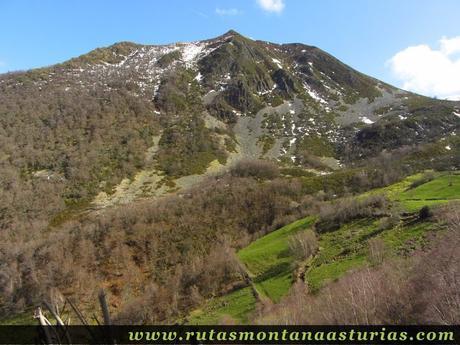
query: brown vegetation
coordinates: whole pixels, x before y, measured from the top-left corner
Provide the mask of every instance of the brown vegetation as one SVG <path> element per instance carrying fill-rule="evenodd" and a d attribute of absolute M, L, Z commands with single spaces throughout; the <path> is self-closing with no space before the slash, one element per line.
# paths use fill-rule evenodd
<path fill-rule="evenodd" d="M 326 203 L 320 208 L 319 219 L 315 226 L 316 230 L 321 233 L 338 229 L 342 224 L 358 218 L 373 217 L 380 217 L 387 214 L 389 206 L 389 202 L 384 195 L 373 195 L 364 199 L 354 198 L 344 198 L 332 203 Z"/>
<path fill-rule="evenodd" d="M 244 159 L 239 161 L 232 167 L 231 172 L 232 176 L 243 177 L 253 177 L 263 179 L 273 179 L 279 176 L 279 169 L 277 164 L 268 161 L 260 160 L 256 160 Z"/>
<path fill-rule="evenodd" d="M 124 322 L 139 312 L 132 322 L 165 322 L 176 319 L 205 298 L 218 295 L 245 282 L 232 258 L 232 247 L 246 245 L 250 240 L 304 215 L 310 205 L 302 202 L 299 183 L 277 179 L 262 183 L 252 178 L 222 177 L 213 178 L 182 195 L 169 197 L 156 201 L 141 202 L 108 210 L 102 213 L 62 224 L 59 232 L 51 231 L 28 243 L 17 242 L 17 247 L 11 248 L 6 241 L 0 245 L 1 262 L 9 264 L 1 267 L 2 281 L 6 282 L 2 297 L 3 312 L 20 309 L 46 297 L 45 293 L 51 288 L 57 288 L 66 296 L 77 298 L 84 304 L 97 301 L 91 294 L 101 284 L 107 287 L 113 307 L 120 312 L 119 321 Z"/>
<path fill-rule="evenodd" d="M 315 254 L 318 249 L 319 244 L 315 234 L 312 230 L 307 230 L 296 234 L 291 237 L 289 241 L 289 248 L 294 257 L 298 260 L 301 261 L 305 260 Z"/>

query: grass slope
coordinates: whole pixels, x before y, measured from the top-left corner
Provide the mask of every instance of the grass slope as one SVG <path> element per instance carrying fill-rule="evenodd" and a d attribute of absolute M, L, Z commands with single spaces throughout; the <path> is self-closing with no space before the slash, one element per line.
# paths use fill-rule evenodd
<path fill-rule="evenodd" d="M 417 222 L 407 225 L 401 223 L 391 229 L 383 230 L 380 228 L 378 220 L 368 219 L 362 219 L 342 226 L 339 230 L 321 235 L 319 239 L 320 245 L 320 250 L 317 256 L 313 259 L 310 267 L 306 275 L 306 280 L 311 290 L 316 291 L 328 283 L 339 278 L 349 271 L 367 265 L 371 265 L 372 261 L 369 255 L 368 244 L 369 239 L 373 238 L 380 239 L 384 245 L 385 256 L 395 256 L 407 253 L 420 247 L 425 242 L 425 235 L 428 231 L 437 229 L 434 223 L 426 222 Z"/>
<path fill-rule="evenodd" d="M 313 260 L 306 276 L 309 287 L 314 291 L 345 274 L 348 270 L 371 264 L 368 251 L 368 240 L 372 238 L 381 239 L 385 246 L 385 255 L 401 255 L 417 248 L 424 244 L 426 232 L 438 229 L 437 225 L 430 222 L 417 222 L 406 224 L 402 222 L 390 229 L 382 230 L 379 220 L 371 219 L 362 219 L 346 224 L 336 231 L 324 234 L 319 237 L 320 249 L 318 254 Z M 371 191 L 362 195 L 378 194 L 382 193 L 401 206 L 404 211 L 415 212 L 425 205 L 432 207 L 460 199 L 460 173 L 436 173 L 434 180 L 419 185 L 415 188 L 411 188 L 412 183 L 422 178 L 423 174 L 412 175 L 402 181 L 389 186 Z"/>
<path fill-rule="evenodd" d="M 385 256 L 405 255 L 425 244 L 428 232 L 440 229 L 438 224 L 427 221 L 402 222 L 388 229 L 382 228 L 379 219 L 366 218 L 349 222 L 336 231 L 319 235 L 320 251 L 308 264 L 306 280 L 311 290 L 316 291 L 329 282 L 338 279 L 349 271 L 361 267 L 374 264 L 369 255 L 369 240 L 373 238 L 380 239 L 384 246 Z M 255 241 L 237 253 L 239 258 L 244 264 L 252 277 L 258 292 L 277 302 L 287 293 L 292 283 L 292 271 L 295 261 L 289 253 L 289 236 L 313 226 L 316 217 L 307 217 L 285 226 Z M 385 194 L 388 198 L 401 205 L 403 210 L 415 212 L 425 205 L 434 206 L 460 199 L 460 173 L 436 173 L 434 179 L 411 189 L 412 183 L 422 178 L 423 174 L 412 175 L 400 182 L 362 194 L 362 198 L 374 194 Z M 191 324 L 215 324 L 225 315 L 229 315 L 239 322 L 245 323 L 257 304 L 250 286 L 208 302 L 203 309 L 194 312 L 189 319 Z"/>
<path fill-rule="evenodd" d="M 435 174 L 435 179 L 420 185 L 415 188 L 411 189 L 411 184 L 416 181 L 422 178 L 423 174 L 419 173 L 411 176 L 395 184 L 382 188 L 376 189 L 364 194 L 364 195 L 385 193 L 391 200 L 398 202 L 406 211 L 413 212 L 418 210 L 425 205 L 430 206 L 434 206 L 446 203 L 450 201 L 460 199 L 460 172 L 442 172 Z"/>
<path fill-rule="evenodd" d="M 410 211 L 414 211 L 426 205 L 431 206 L 442 204 L 452 200 L 460 199 L 460 174 L 444 174 L 434 179 L 415 188 L 407 190 L 400 194 L 399 201 Z"/>
<path fill-rule="evenodd" d="M 268 297 L 274 301 L 279 301 L 280 298 L 288 292 L 292 284 L 292 273 L 294 258 L 289 254 L 288 241 L 289 237 L 299 231 L 304 230 L 312 226 L 314 222 L 314 217 L 307 217 L 274 231 L 252 243 L 238 252 L 238 257 L 248 270 L 254 282 L 258 292 Z M 216 324 L 225 316 L 229 316 L 241 323 L 247 323 L 249 314 L 255 309 L 256 303 L 256 299 L 250 286 L 246 287 L 207 302 L 203 308 L 196 310 L 189 315 L 188 324 Z"/>
<path fill-rule="evenodd" d="M 188 318 L 188 324 L 197 325 L 214 325 L 219 323 L 225 316 L 229 316 L 233 319 L 241 323 L 247 323 L 249 314 L 256 308 L 256 300 L 250 287 L 246 287 L 235 291 L 229 294 L 211 300 L 201 309 L 196 310 L 191 313 Z"/>
<path fill-rule="evenodd" d="M 238 252 L 239 259 L 244 263 L 252 277 L 258 291 L 275 302 L 279 301 L 281 297 L 287 293 L 292 283 L 291 273 L 293 268 L 294 258 L 290 255 L 288 241 L 289 237 L 299 231 L 310 228 L 314 222 L 314 217 L 308 217 L 290 224 L 271 233 L 255 241 L 245 248 Z"/>

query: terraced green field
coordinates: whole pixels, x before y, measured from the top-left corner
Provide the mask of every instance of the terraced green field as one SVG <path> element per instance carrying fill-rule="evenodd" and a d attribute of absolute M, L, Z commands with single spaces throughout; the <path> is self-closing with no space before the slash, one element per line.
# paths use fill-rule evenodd
<path fill-rule="evenodd" d="M 328 282 L 340 277 L 350 269 L 359 267 L 367 263 L 366 243 L 362 239 L 373 235 L 371 234 L 377 231 L 377 225 L 372 220 L 364 219 L 347 224 L 336 231 L 323 234 L 319 237 L 320 250 L 311 263 L 306 275 L 306 281 L 308 282 L 309 288 L 315 291 Z"/>
<path fill-rule="evenodd" d="M 369 244 L 368 242 L 371 238 L 380 239 L 383 243 L 386 256 L 393 256 L 402 254 L 418 248 L 425 242 L 425 234 L 429 231 L 436 230 L 438 226 L 429 222 L 415 222 L 406 226 L 402 222 L 391 229 L 383 230 L 379 227 L 379 221 L 371 219 L 362 219 L 357 221 L 346 224 L 336 231 L 324 234 L 319 237 L 320 245 L 320 250 L 316 257 L 314 258 L 306 275 L 306 280 L 311 290 L 316 291 L 328 283 L 339 278 L 349 271 L 367 265 L 371 265 L 372 261 L 369 256 Z"/>
<path fill-rule="evenodd" d="M 415 188 L 410 188 L 412 183 L 422 178 L 423 174 L 418 174 L 410 176 L 402 181 L 384 188 L 380 188 L 364 194 L 365 195 L 382 193 L 387 195 L 390 199 L 399 202 L 406 211 L 412 212 L 416 211 L 425 205 L 430 206 L 441 205 L 453 200 L 460 200 L 460 172 L 453 172 L 449 173 L 444 172 L 440 173 L 434 173 L 435 177 L 432 181 L 422 184 Z"/>
<path fill-rule="evenodd" d="M 410 211 L 416 210 L 426 205 L 431 206 L 447 203 L 452 200 L 460 199 L 460 174 L 445 174 L 415 188 L 407 190 L 400 194 L 399 201 Z"/>
<path fill-rule="evenodd" d="M 314 217 L 308 217 L 290 224 L 263 237 L 255 241 L 238 253 L 238 256 L 247 268 L 252 277 L 258 291 L 272 300 L 276 302 L 287 293 L 292 283 L 292 279 L 291 275 L 293 268 L 294 258 L 289 254 L 288 238 L 297 232 L 310 228 L 314 222 Z"/>
<path fill-rule="evenodd" d="M 289 237 L 299 231 L 307 229 L 313 225 L 314 221 L 314 217 L 308 217 L 290 224 L 271 233 L 255 241 L 245 248 L 238 252 L 238 256 L 243 264 L 246 266 L 257 290 L 260 294 L 273 300 L 277 301 L 288 292 L 292 284 L 292 274 L 294 259 L 289 253 L 288 244 Z M 226 315 L 230 316 L 237 321 L 243 323 L 247 322 L 247 318 L 255 308 L 256 304 L 256 299 L 251 287 L 246 287 L 221 297 L 216 298 L 210 301 L 202 308 L 191 313 L 188 320 L 189 324 L 215 324 Z"/>
<path fill-rule="evenodd" d="M 445 199 L 449 200 L 456 199 L 460 198 L 460 174 L 446 174 L 438 177 L 433 180 L 419 186 L 413 189 L 409 190 L 401 194 L 401 199 L 405 199 L 416 198 L 428 200 L 436 200 Z"/>
<path fill-rule="evenodd" d="M 419 248 L 427 241 L 427 233 L 431 231 L 442 231 L 442 226 L 434 222 L 417 220 L 416 216 L 412 219 L 404 219 L 388 228 L 382 226 L 381 219 L 359 219 L 348 223 L 335 231 L 318 235 L 320 249 L 315 257 L 308 262 L 305 278 L 311 290 L 316 291 L 328 283 L 339 278 L 351 270 L 368 265 L 376 264 L 371 260 L 369 252 L 369 240 L 374 238 L 383 243 L 384 256 L 401 256 Z M 237 253 L 239 258 L 247 269 L 259 294 L 277 303 L 288 292 L 292 284 L 292 273 L 296 260 L 289 254 L 289 237 L 297 232 L 313 227 L 316 217 L 308 217 L 292 223 L 269 234 L 255 241 Z M 425 205 L 433 207 L 460 199 L 460 173 L 436 173 L 433 179 L 414 188 L 410 185 L 422 178 L 424 174 L 416 174 L 388 187 L 378 189 L 362 194 L 362 198 L 374 194 L 384 194 L 404 211 L 415 212 Z M 250 286 L 209 302 L 201 309 L 191 314 L 190 323 L 197 324 L 212 324 L 217 322 L 226 314 L 239 322 L 246 323 L 257 302 Z"/>
<path fill-rule="evenodd" d="M 401 222 L 391 229 L 381 230 L 379 220 L 367 219 L 363 219 L 346 224 L 336 231 L 319 236 L 321 250 L 312 262 L 306 277 L 309 287 L 313 290 L 317 290 L 328 282 L 338 278 L 349 270 L 370 264 L 368 252 L 368 239 L 373 238 L 381 239 L 385 246 L 386 255 L 397 255 L 418 248 L 425 240 L 425 234 L 429 231 L 436 230 L 438 226 L 429 222 L 415 222 L 408 224 Z M 411 189 L 412 183 L 422 178 L 423 174 L 417 174 L 409 177 L 398 183 L 363 194 L 363 196 L 384 193 L 392 200 L 400 204 L 403 210 L 411 212 L 417 211 L 424 206 L 434 207 L 451 201 L 460 200 L 460 174 L 454 173 L 437 173 L 433 180 Z"/>

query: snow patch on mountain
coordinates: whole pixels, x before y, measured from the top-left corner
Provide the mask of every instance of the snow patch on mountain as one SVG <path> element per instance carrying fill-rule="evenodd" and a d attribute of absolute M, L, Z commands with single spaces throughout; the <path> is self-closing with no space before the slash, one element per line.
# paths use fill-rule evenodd
<path fill-rule="evenodd" d="M 324 104 L 328 104 L 328 102 L 322 98 L 319 94 L 312 89 L 308 84 L 304 83 L 303 85 L 305 90 L 309 95 L 312 98 L 320 103 Z"/>
<path fill-rule="evenodd" d="M 272 57 L 272 61 L 276 64 L 279 69 L 283 69 L 283 67 L 280 60 L 273 58 Z"/>
<path fill-rule="evenodd" d="M 197 81 L 197 82 L 201 82 L 203 78 L 202 74 L 199 72 L 198 72 L 197 76 L 193 79 Z"/>
<path fill-rule="evenodd" d="M 364 122 L 366 124 L 372 124 L 375 122 L 369 119 L 369 118 L 365 116 L 361 116 L 360 118 L 362 122 Z"/>

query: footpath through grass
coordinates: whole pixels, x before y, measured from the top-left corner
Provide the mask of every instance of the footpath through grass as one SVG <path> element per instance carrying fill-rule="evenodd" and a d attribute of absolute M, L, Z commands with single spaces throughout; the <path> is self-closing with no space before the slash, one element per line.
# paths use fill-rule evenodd
<path fill-rule="evenodd" d="M 238 257 L 246 267 L 259 293 L 277 302 L 283 296 L 287 294 L 292 284 L 292 275 L 294 259 L 290 254 L 288 241 L 289 237 L 297 232 L 310 228 L 314 222 L 314 217 L 307 217 L 272 232 L 255 241 L 237 253 Z M 241 323 L 247 323 L 250 313 L 255 310 L 257 301 L 251 287 L 246 287 L 209 301 L 200 309 L 196 310 L 190 314 L 188 320 L 188 324 L 215 324 L 220 322 L 226 315 Z"/>

